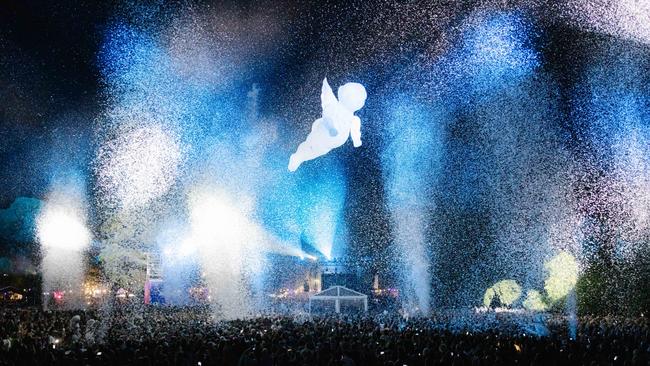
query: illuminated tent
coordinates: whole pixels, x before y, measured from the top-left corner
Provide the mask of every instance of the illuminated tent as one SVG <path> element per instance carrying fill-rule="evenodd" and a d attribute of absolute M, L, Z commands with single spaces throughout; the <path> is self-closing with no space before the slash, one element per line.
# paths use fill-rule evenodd
<path fill-rule="evenodd" d="M 365 313 L 368 309 L 368 296 L 358 292 L 342 286 L 333 286 L 329 288 L 311 296 L 309 299 L 309 310 L 311 314 L 313 309 L 318 308 L 332 309 L 332 305 L 335 313 L 340 313 L 343 305 L 343 309 L 352 308 L 356 308 L 360 309 L 362 306 Z"/>

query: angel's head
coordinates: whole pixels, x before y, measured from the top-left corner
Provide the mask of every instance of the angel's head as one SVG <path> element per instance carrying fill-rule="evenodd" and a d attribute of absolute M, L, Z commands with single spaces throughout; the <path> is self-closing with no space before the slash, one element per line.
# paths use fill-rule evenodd
<path fill-rule="evenodd" d="M 345 84 L 338 88 L 338 99 L 345 107 L 354 112 L 360 109 L 364 106 L 367 96 L 367 94 L 364 86 L 358 83 L 351 82 Z"/>

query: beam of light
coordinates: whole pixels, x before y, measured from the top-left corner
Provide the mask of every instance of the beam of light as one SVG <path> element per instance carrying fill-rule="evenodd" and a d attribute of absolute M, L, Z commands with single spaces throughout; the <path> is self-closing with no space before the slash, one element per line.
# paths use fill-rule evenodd
<path fill-rule="evenodd" d="M 502 192 L 503 181 L 521 181 L 517 175 L 519 167 L 531 165 L 525 160 L 528 154 L 520 154 L 515 147 L 532 145 L 525 140 L 521 142 L 521 136 L 534 136 L 521 128 L 521 122 L 540 111 L 540 120 L 547 118 L 548 103 L 527 103 L 532 93 L 525 87 L 539 64 L 539 59 L 531 41 L 531 28 L 524 18 L 515 13 L 504 13 L 480 11 L 464 19 L 457 45 L 431 69 L 437 78 L 433 83 L 443 86 L 432 91 L 440 96 L 418 104 L 412 103 L 403 107 L 405 118 L 398 115 L 389 125 L 389 130 L 399 130 L 404 123 L 412 132 L 406 136 L 395 138 L 396 144 L 389 149 L 395 149 L 395 178 L 386 179 L 387 185 L 404 182 L 404 186 L 392 189 L 397 200 L 405 202 L 432 202 L 418 189 L 405 187 L 419 185 L 434 192 L 431 196 L 437 197 L 444 217 L 449 213 L 463 221 L 470 210 L 477 212 L 484 210 L 492 203 L 486 198 Z M 454 302 L 453 297 L 463 302 L 476 301 L 470 286 L 463 286 L 466 290 L 458 291 L 456 286 L 448 286 L 444 280 L 445 273 L 466 277 L 467 268 L 443 257 L 459 257 L 453 249 L 454 241 L 446 243 L 441 241 L 432 245 L 431 256 L 435 275 L 442 276 L 436 287 L 450 294 L 433 293 L 442 302 Z M 426 159 L 439 160 L 438 165 L 431 169 L 433 179 L 428 180 L 418 177 L 427 171 L 417 164 Z M 434 238 L 437 230 L 443 235 L 461 232 L 447 229 L 433 221 L 424 219 L 423 225 L 433 222 L 434 235 L 425 235 Z M 413 241 L 406 238 L 403 253 L 414 256 Z M 504 221 L 500 217 L 509 217 L 496 209 L 493 222 Z M 475 278 L 481 278 L 482 269 L 469 270 Z M 417 229 L 417 225 L 407 218 L 404 223 Z M 414 210 L 404 209 L 405 214 L 415 216 Z M 549 98 L 545 94 L 539 101 L 546 102 Z M 425 213 L 436 209 L 432 207 L 421 211 Z M 405 265 L 407 271 L 417 267 Z M 500 227 L 494 231 L 501 233 L 505 231 Z M 419 229 L 428 234 L 433 230 Z M 467 230 L 473 230 L 470 225 L 466 225 Z M 484 235 L 475 231 L 472 235 Z M 470 279 L 467 283 L 479 283 Z M 481 216 L 471 215 L 473 219 Z M 414 163 L 407 162 L 412 158 Z"/>
<path fill-rule="evenodd" d="M 217 248 L 225 254 L 239 255 L 249 249 L 252 244 L 256 247 L 258 253 L 272 253 L 312 259 L 316 258 L 304 252 L 284 242 L 265 230 L 265 228 L 250 217 L 251 204 L 248 198 L 230 195 L 223 190 L 204 191 L 192 193 L 190 197 L 190 215 L 192 231 L 190 237 L 182 241 L 179 247 L 175 248 L 175 253 L 191 253 L 203 247 Z"/>
<path fill-rule="evenodd" d="M 297 223 L 299 230 L 303 231 L 304 238 L 317 250 L 327 258 L 332 259 L 343 255 L 347 249 L 343 213 L 346 196 L 346 178 L 338 161 L 335 156 L 326 156 L 314 161 L 310 166 L 305 166 L 299 173 L 304 175 L 299 178 L 299 185 L 298 196 L 300 208 Z"/>
<path fill-rule="evenodd" d="M 234 257 L 233 266 L 239 266 L 239 258 L 252 257 L 243 267 L 258 260 L 262 251 L 300 256 L 302 252 L 280 228 L 268 224 L 272 221 L 280 222 L 286 216 L 299 216 L 298 210 L 286 210 L 279 202 L 299 205 L 292 197 L 288 199 L 279 181 L 284 174 L 285 156 L 283 152 L 278 170 L 273 166 L 274 146 L 278 146 L 276 120 L 262 120 L 258 114 L 257 98 L 264 91 L 254 88 L 247 99 L 250 109 L 245 106 L 241 88 L 252 80 L 259 79 L 259 63 L 235 55 L 259 55 L 260 50 L 270 46 L 265 42 L 272 33 L 261 34 L 248 32 L 257 22 L 235 22 L 239 27 L 215 30 L 214 18 L 230 22 L 230 16 L 204 9 L 196 14 L 192 11 L 170 14 L 169 22 L 152 27 L 148 20 L 116 21 L 108 25 L 98 57 L 100 71 L 105 82 L 108 107 L 100 127 L 101 146 L 97 156 L 98 201 L 108 206 L 104 212 L 119 219 L 105 244 L 107 266 L 114 275 L 127 272 L 119 254 L 150 241 L 140 230 L 158 224 L 164 215 L 181 216 L 175 207 L 185 206 L 184 196 L 175 193 L 193 189 L 194 182 L 212 182 L 240 197 L 246 195 L 256 204 L 258 194 L 279 208 L 275 217 L 269 218 L 261 211 L 252 212 L 242 208 L 237 198 L 228 202 L 226 207 L 204 207 L 198 204 L 186 208 L 193 213 L 192 230 L 173 242 L 158 242 L 160 249 L 170 245 L 175 255 L 181 250 L 183 237 L 194 241 L 199 258 L 203 252 Z M 226 233 L 216 235 L 206 228 L 201 217 L 212 215 L 219 216 L 219 210 L 232 210 L 236 216 L 233 220 L 247 227 L 241 231 L 228 228 Z M 243 231 L 244 237 L 262 237 L 265 247 L 258 250 L 237 249 L 233 243 L 225 239 L 238 237 Z M 327 234 L 319 242 L 331 246 L 334 240 L 326 240 Z M 282 240 L 272 237 L 266 230 L 273 230 Z M 264 21 L 264 25 L 273 28 L 278 24 Z M 224 38 L 224 30 L 233 36 Z M 276 193 L 278 200 L 268 199 Z M 336 212 L 334 222 L 341 214 Z"/>
<path fill-rule="evenodd" d="M 310 238 L 315 243 L 315 247 L 328 259 L 332 259 L 332 250 L 334 239 L 334 229 L 336 226 L 336 221 L 335 212 L 328 208 L 322 207 L 324 208 L 317 208 L 318 212 L 310 218 L 308 230 Z"/>
<path fill-rule="evenodd" d="M 168 192 L 177 181 L 184 154 L 179 118 L 183 105 L 183 84 L 169 70 L 169 58 L 164 51 L 158 33 L 137 22 L 122 22 L 116 19 L 115 23 L 107 24 L 98 57 L 98 65 L 102 78 L 106 109 L 97 122 L 98 147 L 93 163 L 95 178 L 95 192 L 102 224 L 99 229 L 102 237 L 100 256 L 105 274 L 110 281 L 132 290 L 145 283 L 142 268 L 147 264 L 142 254 L 143 250 L 152 240 L 150 233 L 160 216 L 164 214 L 170 203 Z"/>
<path fill-rule="evenodd" d="M 566 252 L 562 251 L 547 262 L 545 264 L 545 268 L 548 272 L 548 276 L 544 283 L 544 288 L 548 297 L 551 302 L 556 302 L 566 297 L 574 288 L 577 282 L 579 273 L 579 268 L 578 263 L 572 255 Z"/>
<path fill-rule="evenodd" d="M 442 151 L 441 138 L 442 131 L 437 124 L 437 116 L 432 110 L 405 97 L 393 99 L 388 105 L 389 120 L 385 125 L 385 132 L 388 137 L 382 158 L 387 196 L 387 201 L 391 214 L 391 219 L 394 230 L 395 254 L 400 260 L 400 272 L 405 299 L 410 306 L 417 307 L 426 313 L 431 305 L 431 254 L 428 249 L 427 231 L 428 227 L 428 211 L 434 204 L 431 197 L 432 189 L 436 186 L 438 166 Z"/>

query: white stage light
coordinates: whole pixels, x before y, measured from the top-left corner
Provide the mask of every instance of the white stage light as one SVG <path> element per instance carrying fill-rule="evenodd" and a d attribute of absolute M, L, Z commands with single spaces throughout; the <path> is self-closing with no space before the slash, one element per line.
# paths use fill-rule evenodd
<path fill-rule="evenodd" d="M 193 255 L 196 251 L 196 247 L 193 242 L 189 240 L 184 240 L 178 249 L 177 253 L 179 257 L 183 257 L 181 258 L 187 257 Z"/>
<path fill-rule="evenodd" d="M 84 249 L 89 243 L 91 239 L 91 234 L 80 217 L 73 210 L 62 206 L 55 205 L 51 206 L 46 206 L 39 217 L 37 231 L 38 238 L 44 248 L 49 249 L 54 248 L 78 251 Z"/>
<path fill-rule="evenodd" d="M 246 233 L 247 220 L 241 210 L 236 207 L 226 195 L 220 192 L 204 192 L 196 194 L 191 200 L 191 217 L 194 239 L 198 246 L 213 245 L 218 245 L 220 249 L 232 252 L 235 248 L 230 247 L 240 242 L 250 233 Z"/>

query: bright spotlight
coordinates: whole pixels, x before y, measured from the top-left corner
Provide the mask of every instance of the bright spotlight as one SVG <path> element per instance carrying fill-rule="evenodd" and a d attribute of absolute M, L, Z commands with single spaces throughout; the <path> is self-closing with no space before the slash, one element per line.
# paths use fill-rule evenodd
<path fill-rule="evenodd" d="M 206 273 L 205 281 L 218 308 L 219 316 L 226 319 L 240 317 L 248 311 L 252 305 L 250 299 L 249 286 L 256 286 L 263 258 L 262 245 L 265 237 L 263 228 L 247 216 L 251 211 L 250 201 L 240 195 L 231 195 L 220 189 L 208 187 L 190 192 L 188 199 L 190 217 L 191 235 L 189 240 L 196 246 L 199 262 Z"/>
<path fill-rule="evenodd" d="M 578 263 L 574 257 L 566 252 L 562 251 L 545 264 L 545 268 L 549 273 L 549 275 L 545 282 L 544 287 L 549 298 L 553 303 L 567 296 L 577 283 L 579 271 Z"/>
<path fill-rule="evenodd" d="M 191 198 L 191 217 L 194 239 L 199 246 L 209 245 L 213 243 L 217 243 L 221 249 L 226 249 L 230 246 L 239 242 L 246 236 L 247 222 L 246 218 L 242 212 L 231 201 L 231 199 L 224 194 L 216 193 L 200 193 Z"/>
<path fill-rule="evenodd" d="M 196 248 L 194 244 L 194 243 L 189 240 L 185 240 L 178 249 L 177 254 L 181 257 L 187 257 L 192 255 L 196 252 Z"/>
<path fill-rule="evenodd" d="M 76 251 L 81 250 L 87 246 L 91 239 L 91 234 L 80 217 L 72 210 L 66 207 L 60 206 L 46 206 L 38 219 L 37 232 L 37 237 L 44 248 L 52 248 L 72 250 Z"/>
<path fill-rule="evenodd" d="M 167 257 L 173 257 L 174 253 L 173 249 L 170 247 L 168 247 L 163 250 L 163 254 Z"/>
<path fill-rule="evenodd" d="M 494 297 L 497 297 L 503 305 L 511 305 L 520 298 L 521 294 L 521 288 L 516 281 L 512 280 L 503 280 L 496 283 L 491 287 L 486 290 L 483 301 L 485 306 L 488 307 L 490 306 Z"/>

